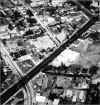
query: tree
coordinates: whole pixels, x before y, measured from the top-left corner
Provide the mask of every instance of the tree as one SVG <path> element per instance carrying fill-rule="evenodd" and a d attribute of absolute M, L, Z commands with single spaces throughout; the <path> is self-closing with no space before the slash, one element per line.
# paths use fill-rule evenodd
<path fill-rule="evenodd" d="M 24 0 L 26 4 L 30 4 L 29 5 L 33 2 L 30 0 Z"/>

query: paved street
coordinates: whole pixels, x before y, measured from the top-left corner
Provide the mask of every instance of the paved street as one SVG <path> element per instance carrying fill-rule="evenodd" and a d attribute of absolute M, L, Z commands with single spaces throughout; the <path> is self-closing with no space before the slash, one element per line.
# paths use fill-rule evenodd
<path fill-rule="evenodd" d="M 22 77 L 20 81 L 17 82 L 19 83 L 17 83 L 6 91 L 1 95 L 2 99 L 1 97 L 1 102 L 2 104 L 8 100 L 12 95 L 18 91 L 21 87 L 25 86 L 25 84 L 27 84 L 29 80 L 30 80 L 42 70 L 41 68 L 42 68 L 46 65 L 50 63 L 55 57 L 56 59 L 57 54 L 58 55 L 67 47 L 81 36 L 83 32 L 87 30 L 90 26 L 94 24 L 97 19 L 98 18 L 94 18 L 92 19 L 87 23 L 79 30 L 66 42 L 61 45 L 55 52 L 52 53 L 54 54 L 52 54 L 48 57 L 46 59 L 33 69 L 31 70 L 30 71 L 26 76 Z"/>
<path fill-rule="evenodd" d="M 28 8 L 33 12 L 35 18 L 38 22 L 47 32 L 49 37 L 56 45 L 57 49 L 51 54 L 41 62 L 30 70 L 29 71 L 26 75 L 23 75 L 22 71 L 21 70 L 16 63 L 17 62 L 14 62 L 12 58 L 9 54 L 7 50 L 4 45 L 0 42 L 1 51 L 4 55 L 4 59 L 12 65 L 19 74 L 20 74 L 21 78 L 18 82 L 13 85 L 1 94 L 0 93 L 1 99 L 1 104 L 5 104 L 3 103 L 7 102 L 8 99 L 21 89 L 21 88 L 26 86 L 29 82 L 34 77 L 41 71 L 45 68 L 45 66 L 52 62 L 58 55 L 68 47 L 82 35 L 82 33 L 83 33 L 89 29 L 98 19 L 98 17 L 91 14 L 91 12 L 78 3 L 74 0 L 73 0 L 83 12 L 84 13 L 85 13 L 88 18 L 89 16 L 89 21 L 85 24 L 78 30 L 73 33 L 71 37 L 62 44 L 54 38 L 54 35 L 52 35 L 53 33 L 49 31 L 47 27 L 44 25 L 42 23 L 39 19 L 38 16 L 35 15 L 33 10 L 28 4 L 27 7 Z M 27 6 L 21 1 L 24 7 Z M 73 75 L 66 75 L 68 76 L 72 76 L 73 78 Z M 76 76 L 80 76 L 82 75 L 78 75 Z"/>

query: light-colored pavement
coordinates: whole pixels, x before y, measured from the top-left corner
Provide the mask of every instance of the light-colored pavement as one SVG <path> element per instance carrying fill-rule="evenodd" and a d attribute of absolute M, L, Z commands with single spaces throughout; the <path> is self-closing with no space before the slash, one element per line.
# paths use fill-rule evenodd
<path fill-rule="evenodd" d="M 12 58 L 9 54 L 9 53 L 1 41 L 0 42 L 0 49 L 2 53 L 5 60 L 6 61 L 13 67 L 16 68 L 13 70 L 16 70 L 22 77 L 23 75 L 23 74 L 21 70 L 19 68 L 15 61 L 14 62 Z"/>

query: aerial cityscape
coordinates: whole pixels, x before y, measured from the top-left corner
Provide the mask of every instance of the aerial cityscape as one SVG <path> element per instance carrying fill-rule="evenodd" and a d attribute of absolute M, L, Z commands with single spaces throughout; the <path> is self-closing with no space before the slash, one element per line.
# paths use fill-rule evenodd
<path fill-rule="evenodd" d="M 95 105 L 100 105 L 100 1 L 98 0 L 0 0 L 0 73 L 1 79 L 0 84 L 0 104 L 3 105 L 92 105 L 97 104 Z"/>

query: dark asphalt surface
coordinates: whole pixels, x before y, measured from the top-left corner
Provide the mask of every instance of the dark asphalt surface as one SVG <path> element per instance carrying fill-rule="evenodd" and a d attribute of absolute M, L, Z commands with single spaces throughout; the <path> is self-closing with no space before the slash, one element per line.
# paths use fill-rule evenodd
<path fill-rule="evenodd" d="M 63 50 L 67 48 L 65 47 L 69 47 L 70 43 L 71 44 L 81 36 L 83 32 L 84 32 L 95 23 L 98 19 L 96 16 L 91 15 L 89 11 L 88 11 L 82 7 L 81 6 L 80 4 L 76 4 L 79 6 L 79 9 L 80 7 L 83 11 L 88 16 L 92 18 L 81 28 L 68 40 L 64 43 L 57 49 L 48 57 L 37 66 L 33 69 L 31 70 L 30 71 L 28 74 L 23 77 L 16 83 L 11 87 L 4 92 L 4 93 L 0 95 L 1 100 L 0 104 L 1 102 L 1 105 L 4 103 L 13 95 L 21 88 L 25 86 L 29 81 L 41 71 L 44 69 L 41 69 L 45 67 L 45 65 L 47 65 L 55 58 L 63 51 L 65 51 Z"/>
<path fill-rule="evenodd" d="M 65 47 L 67 47 L 81 36 L 83 32 L 85 32 L 90 26 L 94 24 L 97 19 L 96 17 L 94 18 L 93 18 L 89 21 L 79 30 L 67 41 L 61 45 L 58 49 L 54 50 L 56 51 L 54 52 L 42 62 L 32 70 L 25 76 L 23 77 L 15 84 L 2 94 L 1 95 L 1 104 L 5 103 L 9 98 L 13 95 L 21 88 L 25 86 L 28 82 L 30 80 L 42 70 L 43 67 L 44 69 L 45 65 L 47 65 L 55 58 L 63 51 L 65 51 L 63 50 L 67 48 Z"/>

